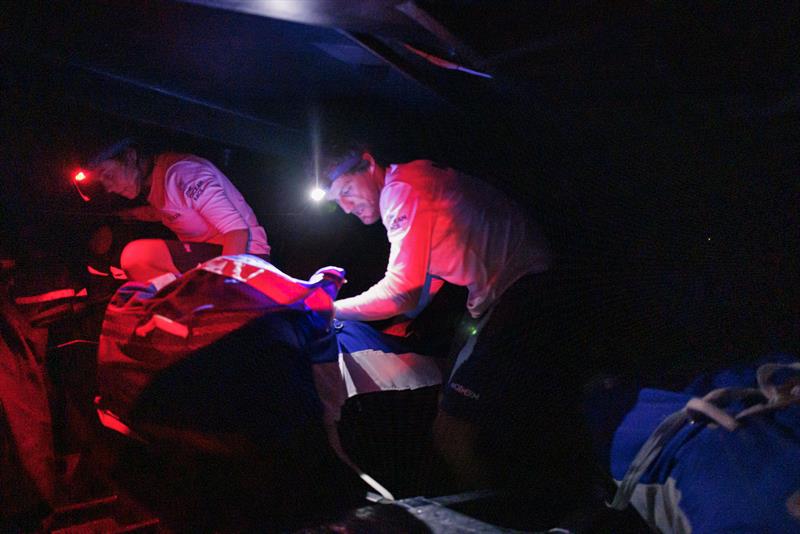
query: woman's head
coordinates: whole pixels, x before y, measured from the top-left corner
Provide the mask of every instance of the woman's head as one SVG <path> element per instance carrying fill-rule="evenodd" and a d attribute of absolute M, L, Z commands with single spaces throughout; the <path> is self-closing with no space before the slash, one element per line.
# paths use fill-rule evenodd
<path fill-rule="evenodd" d="M 133 199 L 139 196 L 143 191 L 149 167 L 148 160 L 143 154 L 133 138 L 126 138 L 110 145 L 97 152 L 86 164 L 86 169 L 92 173 L 94 180 L 100 184 L 106 192 L 116 194 L 128 199 Z"/>

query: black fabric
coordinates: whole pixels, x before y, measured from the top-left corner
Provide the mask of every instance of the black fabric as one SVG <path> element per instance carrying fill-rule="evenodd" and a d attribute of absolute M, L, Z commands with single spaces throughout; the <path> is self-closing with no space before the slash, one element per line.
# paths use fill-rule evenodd
<path fill-rule="evenodd" d="M 525 412 L 543 404 L 558 404 L 569 401 L 568 396 L 572 389 L 565 389 L 565 385 L 572 383 L 575 372 L 570 368 L 574 355 L 567 354 L 567 318 L 571 303 L 562 290 L 562 282 L 552 273 L 526 275 L 512 285 L 493 306 L 489 319 L 478 335 L 476 344 L 468 359 L 454 370 L 444 389 L 442 407 L 450 415 L 477 422 L 509 417 L 516 418 L 530 414 Z M 458 330 L 453 352 L 453 359 L 469 339 L 480 320 L 466 314 Z"/>
<path fill-rule="evenodd" d="M 164 240 L 171 256 L 173 262 L 180 272 L 185 272 L 197 266 L 198 264 L 218 256 L 222 254 L 222 246 L 217 244 L 205 243 L 194 243 L 184 242 L 177 240 Z"/>
<path fill-rule="evenodd" d="M 579 409 L 580 360 L 582 355 L 575 335 L 580 299 L 573 284 L 559 272 L 527 275 L 514 284 L 497 302 L 488 321 L 480 333 L 471 356 L 454 372 L 444 387 L 441 409 L 453 416 L 477 425 L 480 452 L 488 461 L 499 484 L 541 499 L 553 499 L 553 507 L 583 493 L 590 477 L 578 467 L 589 454 L 584 426 Z M 475 320 L 468 317 L 463 321 L 453 352 L 454 358 L 462 344 L 468 339 Z"/>
<path fill-rule="evenodd" d="M 290 317 L 285 314 L 265 314 L 207 346 L 197 350 L 154 375 L 139 395 L 129 414 L 129 421 L 138 426 L 148 423 L 218 434 L 241 435 L 260 443 L 283 439 L 293 429 L 320 419 L 321 409 L 313 382 L 310 363 L 303 353 L 302 340 L 298 339 L 293 322 L 303 319 L 298 316 Z"/>

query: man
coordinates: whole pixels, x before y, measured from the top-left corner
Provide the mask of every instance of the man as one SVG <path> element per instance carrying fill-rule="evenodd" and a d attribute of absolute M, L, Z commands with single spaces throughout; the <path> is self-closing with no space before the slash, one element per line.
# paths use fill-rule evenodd
<path fill-rule="evenodd" d="M 548 429 L 559 389 L 554 350 L 557 331 L 550 279 L 551 253 L 542 233 L 507 196 L 482 181 L 452 169 L 424 160 L 382 167 L 369 150 L 354 144 L 327 157 L 322 167 L 330 184 L 326 198 L 336 201 L 345 212 L 357 216 L 365 225 L 383 221 L 391 247 L 385 277 L 360 295 L 335 301 L 335 316 L 341 320 L 375 321 L 399 315 L 416 316 L 445 281 L 468 289 L 467 318 L 463 326 L 460 350 L 444 390 L 434 428 L 435 443 L 464 487 L 508 482 L 515 469 L 525 469 L 502 455 L 520 448 L 540 450 L 527 434 Z M 557 442 L 557 437 L 549 441 L 548 448 Z"/>
<path fill-rule="evenodd" d="M 89 181 L 101 186 L 105 191 L 130 199 L 145 198 L 147 205 L 121 211 L 120 215 L 144 221 L 159 221 L 176 234 L 178 240 L 149 239 L 135 240 L 126 245 L 121 254 L 120 263 L 129 279 L 144 281 L 166 273 L 178 274 L 194 267 L 201 262 L 219 255 L 249 253 L 268 258 L 270 250 L 264 228 L 260 226 L 253 211 L 230 180 L 210 162 L 198 156 L 168 152 L 150 156 L 129 138 L 115 143 L 98 152 L 85 165 Z"/>

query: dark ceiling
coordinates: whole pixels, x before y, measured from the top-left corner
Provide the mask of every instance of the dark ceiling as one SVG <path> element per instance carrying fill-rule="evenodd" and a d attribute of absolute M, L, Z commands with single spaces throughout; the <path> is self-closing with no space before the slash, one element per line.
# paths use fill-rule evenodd
<path fill-rule="evenodd" d="M 108 112 L 259 150 L 288 153 L 306 136 L 310 111 L 378 116 L 384 130 L 401 130 L 409 124 L 461 119 L 468 123 L 492 126 L 513 121 L 518 129 L 554 129 L 563 136 L 588 135 L 616 125 L 618 110 L 638 107 L 652 113 L 667 112 L 709 120 L 769 117 L 799 111 L 798 5 L 648 2 L 644 3 L 487 1 L 340 0 L 190 1 L 17 2 L 5 8 L 2 48 L 4 59 L 55 82 L 68 98 L 82 100 Z M 434 66 L 414 49 L 493 77 L 489 78 Z"/>

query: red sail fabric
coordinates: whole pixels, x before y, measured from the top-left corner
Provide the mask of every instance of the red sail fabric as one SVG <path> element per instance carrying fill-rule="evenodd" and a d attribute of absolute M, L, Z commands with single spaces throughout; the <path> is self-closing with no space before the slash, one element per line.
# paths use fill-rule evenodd
<path fill-rule="evenodd" d="M 202 431 L 238 431 L 249 426 L 253 432 L 275 432 L 319 415 L 319 403 L 311 375 L 311 362 L 322 353 L 332 353 L 335 360 L 336 342 L 330 328 L 334 298 L 344 278 L 342 269 L 322 268 L 308 281 L 294 279 L 260 258 L 246 255 L 213 258 L 161 288 L 155 283 L 126 283 L 115 293 L 106 312 L 98 350 L 98 384 L 103 407 L 129 422 L 158 420 L 159 424 L 200 426 Z"/>
<path fill-rule="evenodd" d="M 52 504 L 55 491 L 55 466 L 51 420 L 43 369 L 43 354 L 47 336 L 46 329 L 34 329 L 4 294 L 0 294 L 0 371 L 0 468 L 0 520 L 32 511 L 43 503 Z"/>

